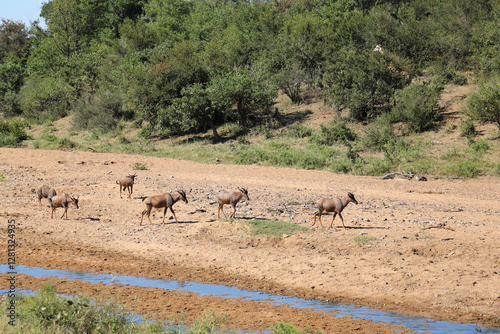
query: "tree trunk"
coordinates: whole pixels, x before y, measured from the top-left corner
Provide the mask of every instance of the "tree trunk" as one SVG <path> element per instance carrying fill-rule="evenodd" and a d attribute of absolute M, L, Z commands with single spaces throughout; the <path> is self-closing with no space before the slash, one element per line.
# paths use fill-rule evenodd
<path fill-rule="evenodd" d="M 215 124 L 211 121 L 210 120 L 209 125 L 213 133 L 213 140 L 214 142 L 218 142 L 222 139 L 221 138 L 218 133 Z"/>

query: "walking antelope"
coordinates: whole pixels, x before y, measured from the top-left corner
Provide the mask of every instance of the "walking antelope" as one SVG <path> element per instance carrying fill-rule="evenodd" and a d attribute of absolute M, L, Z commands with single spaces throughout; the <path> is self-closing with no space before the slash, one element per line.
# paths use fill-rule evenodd
<path fill-rule="evenodd" d="M 221 210 L 225 218 L 228 218 L 223 210 L 224 204 L 231 204 L 233 208 L 233 211 L 229 218 L 235 218 L 236 204 L 243 198 L 250 202 L 247 189 L 243 188 L 237 188 L 239 189 L 227 192 L 223 192 L 217 195 L 217 200 L 219 205 L 218 208 L 218 217 L 219 219 Z"/>
<path fill-rule="evenodd" d="M 178 223 L 175 213 L 172 208 L 175 203 L 180 200 L 184 201 L 187 205 L 188 201 L 184 190 L 179 190 L 172 193 L 166 193 L 159 195 L 151 196 L 142 200 L 145 202 L 147 208 L 142 212 L 140 225 L 142 225 L 143 220 L 143 216 L 146 214 L 149 221 L 152 224 L 150 217 L 150 215 L 152 208 L 164 208 L 163 224 L 168 207 L 174 216 L 176 223 Z"/>
<path fill-rule="evenodd" d="M 344 221 L 341 213 L 346 206 L 351 202 L 359 204 L 352 193 L 348 192 L 347 197 L 343 198 L 339 198 L 339 197 L 331 199 L 327 199 L 323 198 L 317 201 L 316 206 L 317 204 L 318 211 L 315 212 L 314 217 L 314 221 L 312 227 L 316 224 L 316 215 L 319 219 L 319 227 L 322 227 L 321 216 L 323 211 L 329 212 L 333 212 L 333 218 L 331 223 L 330 228 L 332 228 L 334 220 L 337 214 L 338 214 L 342 222 L 343 227 L 345 228 Z"/>

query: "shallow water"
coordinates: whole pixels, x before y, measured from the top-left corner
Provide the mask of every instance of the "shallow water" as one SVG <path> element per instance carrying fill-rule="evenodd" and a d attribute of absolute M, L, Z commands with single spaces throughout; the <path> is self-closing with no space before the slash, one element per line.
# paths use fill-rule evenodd
<path fill-rule="evenodd" d="M 16 273 L 29 275 L 37 278 L 44 277 L 54 277 L 68 279 L 78 279 L 93 283 L 115 284 L 124 284 L 143 287 L 153 287 L 175 291 L 187 291 L 203 295 L 212 295 L 218 297 L 267 302 L 277 305 L 284 303 L 294 308 L 304 308 L 331 313 L 338 317 L 351 317 L 357 319 L 364 319 L 404 326 L 413 329 L 418 332 L 449 333 L 500 333 L 500 327 L 485 327 L 474 324 L 460 324 L 443 321 L 439 321 L 428 318 L 407 316 L 395 313 L 385 312 L 372 308 L 338 303 L 308 300 L 292 297 L 270 295 L 265 293 L 245 290 L 221 285 L 205 284 L 193 282 L 186 282 L 150 279 L 130 276 L 116 276 L 109 274 L 98 274 L 66 271 L 54 269 L 46 269 L 35 267 L 27 267 L 19 265 L 14 268 Z M 7 265 L 0 265 L 0 273 L 11 272 Z"/>

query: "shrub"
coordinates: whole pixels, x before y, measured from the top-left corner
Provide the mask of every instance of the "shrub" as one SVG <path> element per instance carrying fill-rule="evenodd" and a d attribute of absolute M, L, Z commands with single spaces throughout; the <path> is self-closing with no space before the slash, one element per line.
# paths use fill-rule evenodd
<path fill-rule="evenodd" d="M 397 92 L 396 99 L 397 103 L 392 112 L 395 121 L 400 121 L 406 124 L 407 128 L 411 131 L 418 132 L 422 132 L 433 127 L 435 122 L 441 120 L 442 116 L 438 111 L 434 109 L 437 103 L 439 96 L 439 91 L 432 84 L 412 84 Z"/>
<path fill-rule="evenodd" d="M 6 120 L 0 120 L 0 146 L 16 146 L 20 144 L 23 140 L 29 139 L 29 137 L 25 130 L 30 125 L 26 121 L 19 119 L 12 119 L 8 121 Z"/>
<path fill-rule="evenodd" d="M 356 133 L 346 125 L 346 122 L 342 121 L 334 121 L 327 125 L 321 124 L 320 127 L 320 131 L 315 133 L 310 137 L 310 141 L 311 141 L 320 145 L 332 146 L 334 144 L 339 142 L 344 143 L 354 141 L 357 137 Z"/>
<path fill-rule="evenodd" d="M 300 123 L 295 123 L 289 126 L 288 126 L 285 132 L 285 133 L 288 137 L 295 138 L 305 138 L 311 136 L 313 131 L 312 129 Z"/>
<path fill-rule="evenodd" d="M 470 149 L 475 153 L 485 153 L 489 150 L 489 146 L 487 142 L 481 139 L 470 143 Z"/>
<path fill-rule="evenodd" d="M 457 176 L 457 177 L 472 178 L 476 177 L 480 175 L 480 170 L 476 163 L 475 163 L 468 161 L 463 161 L 451 166 L 447 168 L 449 174 Z"/>
<path fill-rule="evenodd" d="M 78 129 L 99 129 L 104 131 L 108 131 L 116 127 L 120 119 L 125 118 L 129 118 L 132 116 L 123 109 L 123 101 L 120 96 L 107 93 L 97 99 L 97 101 L 88 103 L 83 102 L 79 103 L 75 109 L 75 116 L 73 120 L 73 126 Z"/>
<path fill-rule="evenodd" d="M 470 97 L 468 101 L 468 114 L 473 118 L 479 121 L 495 123 L 500 130 L 500 77 L 496 77 L 491 79 L 483 85 L 478 88 Z"/>
<path fill-rule="evenodd" d="M 292 323 L 286 323 L 282 321 L 279 322 L 271 324 L 271 332 L 274 334 L 320 334 L 322 333 L 319 329 L 315 331 L 307 327 L 305 330 L 300 330 L 294 327 Z"/>
<path fill-rule="evenodd" d="M 62 79 L 49 78 L 45 78 L 38 81 L 32 81 L 26 84 L 20 91 L 21 97 L 20 103 L 24 115 L 28 118 L 36 121 L 42 123 L 47 120 L 54 120 L 66 116 L 71 105 L 75 100 L 75 93 L 74 88 L 67 84 Z"/>
<path fill-rule="evenodd" d="M 29 296 L 17 296 L 16 301 L 16 312 L 19 316 L 16 320 L 16 331 L 20 333 L 123 333 L 163 333 L 162 323 L 156 321 L 139 324 L 130 323 L 127 319 L 129 313 L 124 307 L 108 301 L 99 304 L 95 303 L 85 296 L 81 295 L 69 298 L 61 297 L 56 293 L 52 284 L 46 284 L 36 294 Z M 5 313 L 7 309 L 3 303 L 0 312 L 1 317 L 0 330 L 6 328 L 7 317 Z"/>
<path fill-rule="evenodd" d="M 476 131 L 474 123 L 471 118 L 466 118 L 468 119 L 462 119 L 460 123 L 460 135 L 467 138 L 470 144 L 471 142 L 472 144 L 473 139 L 476 135 Z"/>
<path fill-rule="evenodd" d="M 389 143 L 396 141 L 396 136 L 393 129 L 392 125 L 388 122 L 377 121 L 368 126 L 362 139 L 362 143 L 363 143 L 365 147 L 377 150 L 378 151 L 383 151 L 385 146 Z"/>

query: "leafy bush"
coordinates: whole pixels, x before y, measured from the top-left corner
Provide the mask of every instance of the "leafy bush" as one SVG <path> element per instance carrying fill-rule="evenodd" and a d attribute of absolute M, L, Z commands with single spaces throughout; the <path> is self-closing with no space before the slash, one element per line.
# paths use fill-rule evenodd
<path fill-rule="evenodd" d="M 29 118 L 41 123 L 47 120 L 54 120 L 66 116 L 69 110 L 71 105 L 75 100 L 75 89 L 60 79 L 48 77 L 38 80 L 29 82 L 20 90 L 21 98 L 20 103 L 25 117 Z"/>
<path fill-rule="evenodd" d="M 292 323 L 285 323 L 281 321 L 276 323 L 271 324 L 271 332 L 274 334 L 319 334 L 323 333 L 319 329 L 315 331 L 309 328 L 307 328 L 304 330 L 300 330 L 294 327 Z"/>
<path fill-rule="evenodd" d="M 311 136 L 313 132 L 313 130 L 309 127 L 300 123 L 295 123 L 289 126 L 288 126 L 285 132 L 285 135 L 292 138 L 305 138 Z"/>
<path fill-rule="evenodd" d="M 468 114 L 473 118 L 479 121 L 495 123 L 500 130 L 500 76 L 496 77 L 491 79 L 483 85 L 478 88 L 470 97 L 468 101 Z"/>
<path fill-rule="evenodd" d="M 121 97 L 117 95 L 106 93 L 101 96 L 97 101 L 88 103 L 79 103 L 75 110 L 75 116 L 73 120 L 73 126 L 78 129 L 99 129 L 105 131 L 113 129 L 117 126 L 119 120 L 125 118 L 131 118 L 132 115 L 126 112 L 123 107 L 123 101 Z"/>
<path fill-rule="evenodd" d="M 464 161 L 462 162 L 458 162 L 458 163 L 447 168 L 448 173 L 457 177 L 472 178 L 479 176 L 481 172 L 479 167 L 477 163 L 472 162 L 468 161 Z"/>
<path fill-rule="evenodd" d="M 19 119 L 12 119 L 8 121 L 6 120 L 0 120 L 0 146 L 16 146 L 23 141 L 30 138 L 29 137 L 25 130 L 29 125 L 26 121 Z"/>
<path fill-rule="evenodd" d="M 127 321 L 129 313 L 124 307 L 108 301 L 98 304 L 91 301 L 88 297 L 81 295 L 70 298 L 63 298 L 57 294 L 52 284 L 46 284 L 37 293 L 31 296 L 17 296 L 16 301 L 16 311 L 18 315 L 16 322 L 16 330 L 20 333 L 111 333 L 163 333 L 163 324 L 159 322 L 147 322 L 140 324 L 134 324 Z M 1 308 L 0 312 L 2 320 L 0 324 L 5 330 L 7 319 L 5 312 L 6 308 L 4 303 Z"/>
<path fill-rule="evenodd" d="M 489 150 L 489 146 L 487 142 L 481 139 L 470 143 L 470 149 L 475 153 L 481 153 L 479 154 L 485 153 Z"/>
<path fill-rule="evenodd" d="M 460 135 L 467 138 L 469 142 L 469 143 L 473 142 L 473 139 L 476 135 L 476 131 L 474 123 L 471 118 L 466 118 L 468 119 L 462 119 L 460 123 Z"/>
<path fill-rule="evenodd" d="M 385 146 L 389 143 L 396 141 L 396 136 L 392 126 L 389 122 L 377 121 L 368 126 L 366 130 L 365 129 L 365 134 L 361 140 L 365 147 L 377 150 L 378 151 L 383 151 Z"/>
<path fill-rule="evenodd" d="M 357 137 L 356 133 L 346 125 L 346 122 L 342 121 L 334 121 L 327 125 L 321 124 L 320 127 L 320 131 L 315 133 L 310 137 L 310 141 L 320 145 L 332 146 L 334 144 L 339 142 L 344 143 L 354 141 Z"/>
<path fill-rule="evenodd" d="M 397 64 L 397 59 L 388 55 L 370 51 L 360 52 L 354 48 L 349 50 L 342 50 L 337 56 L 339 60 L 329 66 L 325 75 L 325 79 L 326 83 L 329 87 L 329 93 L 339 107 L 349 108 L 350 117 L 356 120 L 361 121 L 372 118 L 380 114 L 386 113 L 390 109 L 393 96 L 396 90 L 402 89 L 408 82 L 409 78 Z"/>
<path fill-rule="evenodd" d="M 442 116 L 438 111 L 434 109 L 437 103 L 439 96 L 439 92 L 432 84 L 412 84 L 397 92 L 396 99 L 397 103 L 392 112 L 395 121 L 400 121 L 406 124 L 407 128 L 411 131 L 418 132 L 422 132 L 433 127 L 435 122 L 441 120 Z"/>

